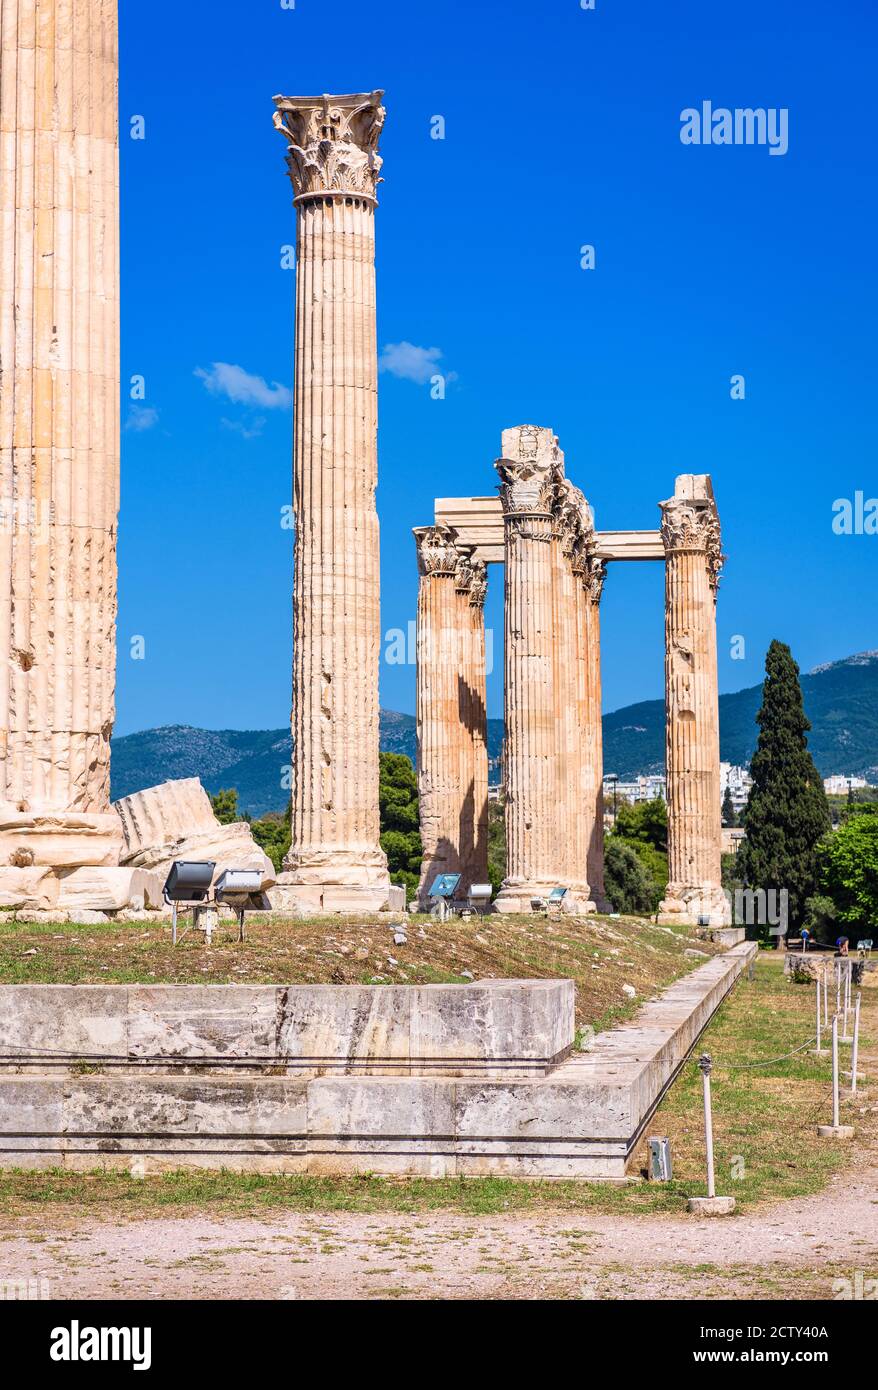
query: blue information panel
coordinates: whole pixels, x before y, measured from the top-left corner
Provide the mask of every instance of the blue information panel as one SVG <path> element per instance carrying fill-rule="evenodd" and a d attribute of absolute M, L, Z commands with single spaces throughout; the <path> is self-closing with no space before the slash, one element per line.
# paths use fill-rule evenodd
<path fill-rule="evenodd" d="M 443 874 L 436 877 L 430 889 L 429 897 L 447 898 L 452 897 L 461 879 L 461 874 Z"/>

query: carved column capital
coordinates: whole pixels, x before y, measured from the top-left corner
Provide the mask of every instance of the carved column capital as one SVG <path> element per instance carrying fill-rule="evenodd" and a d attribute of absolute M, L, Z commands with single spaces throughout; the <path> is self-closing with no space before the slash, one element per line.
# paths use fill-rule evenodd
<path fill-rule="evenodd" d="M 592 603 L 596 606 L 600 604 L 607 572 L 607 566 L 606 562 L 597 558 L 593 553 L 589 552 L 584 574 L 583 581 L 586 592 Z"/>
<path fill-rule="evenodd" d="M 720 522 L 714 499 L 710 497 L 687 499 L 675 497 L 659 504 L 662 512 L 661 533 L 666 555 L 685 552 L 704 552 L 711 585 L 715 595 L 718 588 L 720 573 L 726 558 L 722 552 Z"/>
<path fill-rule="evenodd" d="M 487 592 L 488 582 L 487 564 L 481 560 L 472 560 L 471 565 L 471 577 L 469 603 L 472 608 L 483 609 Z"/>
<path fill-rule="evenodd" d="M 377 90 L 370 93 L 300 97 L 275 96 L 274 127 L 288 140 L 287 162 L 296 200 L 338 194 L 364 197 L 374 202 L 382 161 L 377 151 L 385 114 L 381 101 L 384 92 Z"/>
<path fill-rule="evenodd" d="M 524 425 L 502 431 L 502 455 L 494 464 L 502 482 L 499 489 L 505 517 L 519 516 L 551 518 L 556 485 L 564 475 L 563 455 L 552 431 L 546 428 Z"/>
<path fill-rule="evenodd" d="M 419 571 L 421 575 L 438 575 L 455 576 L 460 562 L 463 557 L 457 545 L 451 528 L 439 525 L 414 529 L 417 551 Z"/>
<path fill-rule="evenodd" d="M 469 553 L 458 552 L 459 557 L 455 569 L 455 586 L 456 592 L 469 595 L 474 577 L 473 562 Z"/>

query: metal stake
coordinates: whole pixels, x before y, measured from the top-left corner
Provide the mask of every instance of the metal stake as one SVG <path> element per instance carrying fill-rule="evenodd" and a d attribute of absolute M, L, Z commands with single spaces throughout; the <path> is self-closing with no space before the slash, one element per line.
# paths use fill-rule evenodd
<path fill-rule="evenodd" d="M 836 1012 L 833 1016 L 832 1025 L 832 1106 L 833 1112 L 832 1125 L 836 1130 L 839 1126 L 839 1074 L 838 1051 L 838 1024 L 839 1016 Z"/>
<path fill-rule="evenodd" d="M 703 1054 L 699 1060 L 699 1067 L 702 1072 L 705 1122 L 705 1139 L 707 1163 L 707 1174 L 708 1198 L 716 1198 L 715 1185 L 712 1116 L 710 1075 L 712 1067 L 712 1060 L 709 1054 Z"/>
<path fill-rule="evenodd" d="M 857 1091 L 857 1075 L 858 1053 L 861 994 L 858 990 L 854 1007 L 854 1021 L 852 1055 L 852 1067 L 851 1094 L 855 1095 Z"/>
<path fill-rule="evenodd" d="M 821 1054 L 821 977 L 819 969 L 816 973 L 816 1053 Z"/>

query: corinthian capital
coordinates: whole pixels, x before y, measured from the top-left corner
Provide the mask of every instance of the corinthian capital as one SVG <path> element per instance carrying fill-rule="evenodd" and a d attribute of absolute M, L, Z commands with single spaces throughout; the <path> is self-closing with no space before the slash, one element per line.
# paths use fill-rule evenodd
<path fill-rule="evenodd" d="M 712 588 L 716 591 L 725 557 L 722 552 L 720 523 L 709 477 L 687 477 L 678 479 L 674 497 L 659 504 L 662 512 L 661 532 L 666 554 L 678 552 L 699 552 L 704 553 Z"/>
<path fill-rule="evenodd" d="M 463 556 L 455 541 L 453 532 L 449 527 L 438 525 L 428 527 L 416 528 L 414 532 L 416 542 L 419 571 L 421 575 L 441 575 L 456 576 L 457 570 Z"/>
<path fill-rule="evenodd" d="M 383 161 L 376 151 L 385 116 L 381 90 L 368 93 L 306 97 L 275 96 L 274 126 L 288 142 L 287 162 L 296 197 L 342 193 L 374 199 Z"/>
<path fill-rule="evenodd" d="M 472 608 L 483 609 L 485 601 L 488 583 L 486 562 L 474 559 L 471 563 L 471 580 L 469 592 L 469 603 Z"/>
<path fill-rule="evenodd" d="M 495 466 L 501 479 L 500 492 L 504 513 L 508 515 L 541 515 L 551 518 L 557 483 L 564 477 L 564 460 L 557 439 L 550 429 L 526 425 L 502 431 L 502 457 L 497 460 Z"/>

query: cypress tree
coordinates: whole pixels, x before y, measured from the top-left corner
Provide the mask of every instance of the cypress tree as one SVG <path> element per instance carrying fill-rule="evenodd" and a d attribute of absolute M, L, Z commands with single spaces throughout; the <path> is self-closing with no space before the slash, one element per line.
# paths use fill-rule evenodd
<path fill-rule="evenodd" d="M 740 850 L 739 863 L 747 884 L 753 889 L 788 891 L 789 926 L 800 926 L 806 899 L 817 891 L 818 874 L 817 845 L 831 827 L 830 813 L 822 781 L 806 744 L 811 726 L 804 712 L 798 667 L 787 644 L 774 640 L 767 653 L 762 705 L 756 718 L 760 731 L 751 766 L 753 785 L 743 819 L 746 838 Z"/>
<path fill-rule="evenodd" d="M 737 824 L 737 817 L 732 798 L 730 787 L 727 785 L 722 803 L 721 814 L 722 826 L 729 828 L 734 828 Z"/>

